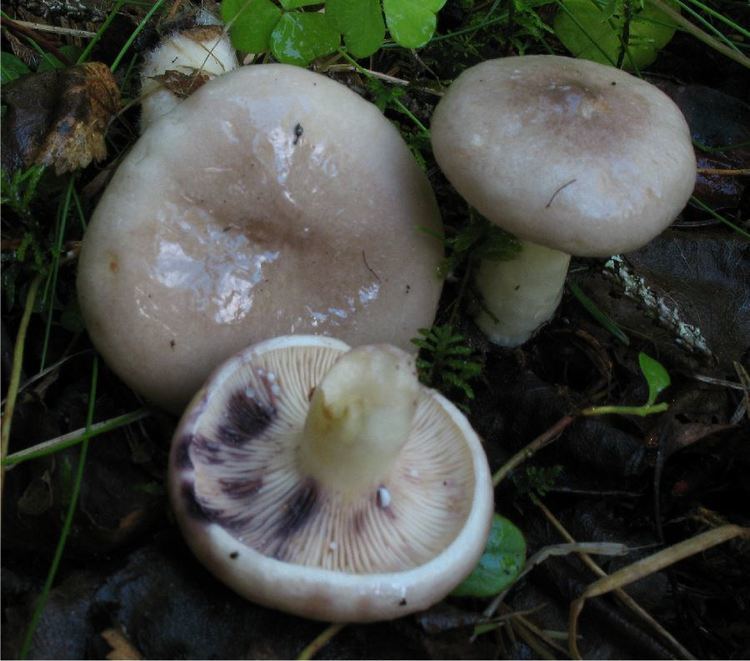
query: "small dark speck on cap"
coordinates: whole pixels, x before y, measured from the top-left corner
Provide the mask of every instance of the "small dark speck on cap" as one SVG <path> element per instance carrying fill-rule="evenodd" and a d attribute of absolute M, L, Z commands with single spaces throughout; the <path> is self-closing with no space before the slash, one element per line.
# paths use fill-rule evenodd
<path fill-rule="evenodd" d="M 236 551 L 234 551 L 230 553 L 229 557 L 232 559 L 236 559 L 239 557 L 239 553 Z"/>
<path fill-rule="evenodd" d="M 616 81 L 612 81 L 611 84 L 612 86 L 616 86 L 617 82 L 616 84 Z"/>
<path fill-rule="evenodd" d="M 176 341 L 173 339 L 171 339 L 169 345 L 173 350 L 176 345 Z"/>
<path fill-rule="evenodd" d="M 407 604 L 407 600 L 404 598 L 402 598 L 399 602 L 399 606 L 406 606 Z"/>

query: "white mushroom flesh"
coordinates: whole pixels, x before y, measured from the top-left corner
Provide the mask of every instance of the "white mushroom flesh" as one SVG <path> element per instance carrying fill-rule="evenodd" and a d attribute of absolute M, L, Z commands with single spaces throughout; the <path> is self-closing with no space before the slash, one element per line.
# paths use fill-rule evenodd
<path fill-rule="evenodd" d="M 376 483 L 390 472 L 393 463 L 410 435 L 421 389 L 412 355 L 385 345 L 357 348 L 343 355 L 315 387 L 305 422 L 300 457 L 301 467 L 313 477 L 331 487 L 348 493 L 361 491 L 362 485 Z"/>

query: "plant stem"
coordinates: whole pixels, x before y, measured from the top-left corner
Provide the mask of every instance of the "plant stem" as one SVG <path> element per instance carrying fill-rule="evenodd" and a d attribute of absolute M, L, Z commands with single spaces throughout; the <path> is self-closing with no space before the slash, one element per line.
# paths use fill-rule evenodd
<path fill-rule="evenodd" d="M 47 602 L 51 588 L 56 576 L 72 523 L 75 512 L 80 491 L 88 448 L 88 440 L 84 440 L 81 447 L 77 470 L 66 515 L 50 568 L 41 593 L 34 610 L 31 621 L 27 629 L 19 655 L 19 659 L 27 659 L 35 632 L 40 620 Z M 94 356 L 92 367 L 91 383 L 86 422 L 86 428 L 90 429 L 93 418 L 98 379 L 98 357 Z"/>
<path fill-rule="evenodd" d="M 43 442 L 15 453 L 3 459 L 3 466 L 13 466 L 26 461 L 49 455 L 121 427 L 134 423 L 149 416 L 150 412 L 144 407 L 119 416 L 68 433 L 51 440 Z"/>
<path fill-rule="evenodd" d="M 329 626 L 320 634 L 302 651 L 298 657 L 298 661 L 306 661 L 313 658 L 337 633 L 347 625 L 339 623 L 340 624 L 332 624 Z"/>
<path fill-rule="evenodd" d="M 19 327 L 13 352 L 13 361 L 5 408 L 2 420 L 0 458 L 5 459 L 8 450 L 12 418 L 19 388 L 26 333 L 42 277 L 39 273 L 32 281 L 28 290 L 23 313 Z M 0 475 L 4 475 L 4 469 L 0 469 Z"/>
<path fill-rule="evenodd" d="M 132 44 L 140 33 L 145 27 L 150 19 L 161 7 L 165 0 L 157 0 L 135 29 L 131 34 L 113 62 L 110 68 L 113 74 L 117 68 Z"/>
<path fill-rule="evenodd" d="M 530 443 L 515 454 L 493 475 L 493 486 L 497 487 L 500 483 L 509 473 L 544 447 L 554 441 L 576 418 L 574 415 L 566 415 L 557 421 L 553 426 L 537 437 Z"/>
<path fill-rule="evenodd" d="M 429 130 L 404 104 L 398 99 L 393 99 L 393 104 L 419 128 L 425 135 L 429 136 L 430 134 Z M 375 79 L 376 77 L 367 69 L 358 64 L 356 61 L 343 50 L 338 51 L 343 58 L 349 62 L 357 71 L 369 79 Z"/>
<path fill-rule="evenodd" d="M 632 415 L 637 415 L 643 417 L 648 415 L 665 411 L 669 408 L 667 403 L 662 403 L 646 406 L 625 406 L 611 405 L 590 407 L 581 411 L 581 415 L 588 416 L 592 416 L 609 414 Z"/>
<path fill-rule="evenodd" d="M 750 58 L 739 52 L 735 51 L 708 34 L 662 0 L 649 0 L 652 4 L 676 23 L 681 29 L 690 34 L 713 49 L 745 67 L 750 69 Z"/>

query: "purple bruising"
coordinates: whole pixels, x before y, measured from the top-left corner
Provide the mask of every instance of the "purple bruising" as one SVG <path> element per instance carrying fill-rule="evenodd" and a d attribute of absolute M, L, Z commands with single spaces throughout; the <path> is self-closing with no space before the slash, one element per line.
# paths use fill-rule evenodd
<path fill-rule="evenodd" d="M 223 455 L 223 448 L 221 444 L 202 435 L 194 435 L 191 444 L 194 456 L 200 463 L 214 466 L 224 464 L 226 459 Z"/>
<path fill-rule="evenodd" d="M 174 463 L 175 468 L 182 470 L 192 470 L 194 466 L 190 454 L 190 447 L 192 443 L 192 436 L 188 434 L 178 440 L 175 448 Z"/>
<path fill-rule="evenodd" d="M 292 535 L 305 525 L 305 524 L 316 511 L 319 504 L 319 490 L 318 486 L 314 480 L 308 479 L 294 492 L 289 500 L 283 507 L 283 514 L 279 522 L 279 535 L 285 538 Z"/>
<path fill-rule="evenodd" d="M 241 500 L 252 497 L 259 491 L 263 484 L 262 478 L 254 479 L 237 479 L 219 478 L 218 483 L 223 494 L 232 499 L 237 499 Z"/>
<path fill-rule="evenodd" d="M 246 395 L 245 391 L 237 391 L 230 396 L 227 403 L 226 421 L 218 427 L 217 434 L 219 440 L 227 445 L 236 446 L 244 445 L 261 434 L 271 425 L 277 414 L 276 408 L 272 405 L 269 407 L 259 402 L 254 398 Z"/>
<path fill-rule="evenodd" d="M 215 512 L 209 508 L 204 507 L 199 501 L 195 493 L 193 482 L 183 482 L 181 489 L 181 495 L 184 505 L 185 511 L 189 517 L 201 523 L 209 523 L 215 520 L 217 517 Z"/>

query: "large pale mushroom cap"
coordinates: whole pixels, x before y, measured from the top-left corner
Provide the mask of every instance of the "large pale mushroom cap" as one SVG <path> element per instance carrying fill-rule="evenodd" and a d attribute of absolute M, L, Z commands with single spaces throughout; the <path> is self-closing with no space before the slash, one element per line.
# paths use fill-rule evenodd
<path fill-rule="evenodd" d="M 696 164 L 688 127 L 678 107 L 658 88 L 622 71 L 585 60 L 543 55 L 504 58 L 485 62 L 464 71 L 453 83 L 433 114 L 431 133 L 435 156 L 446 176 L 462 196 L 486 217 L 522 239 L 578 256 L 603 256 L 639 248 L 667 227 L 684 206 L 694 188 Z"/>
<path fill-rule="evenodd" d="M 418 328 L 431 325 L 442 285 L 435 271 L 442 254 L 441 242 L 425 234 L 424 228 L 441 229 L 439 213 L 429 184 L 394 127 L 370 104 L 344 86 L 316 73 L 286 65 L 248 66 L 210 81 L 146 131 L 120 166 L 96 209 L 82 246 L 78 279 L 80 306 L 92 340 L 105 359 L 126 383 L 150 400 L 178 412 L 216 365 L 249 343 L 288 333 L 333 334 L 354 345 L 387 341 L 407 349 Z"/>
<path fill-rule="evenodd" d="M 329 338 L 297 335 L 258 343 L 229 360 L 214 373 L 186 411 L 173 439 L 169 478 L 170 497 L 179 523 L 192 550 L 215 575 L 243 596 L 262 604 L 314 619 L 355 622 L 394 618 L 426 608 L 444 597 L 476 566 L 485 546 L 493 509 L 491 477 L 482 445 L 464 416 L 439 393 L 417 385 L 414 417 L 407 422 L 405 440 L 384 471 L 370 476 L 370 463 L 355 451 L 362 437 L 355 434 L 336 449 L 338 460 L 313 476 L 305 463 L 310 441 L 306 421 L 315 389 L 334 366 L 354 354 L 345 343 Z M 377 374 L 371 377 L 377 395 L 340 393 L 333 398 L 359 421 L 358 407 L 381 406 L 391 387 Z M 404 365 L 397 350 L 386 347 L 361 347 L 356 361 L 369 352 L 388 362 L 395 351 L 395 389 L 401 388 Z M 391 425 L 385 412 L 385 436 L 378 439 L 380 426 L 364 425 L 362 435 L 374 430 L 375 457 L 382 442 L 389 454 Z M 358 470 L 360 478 L 349 479 Z"/>

